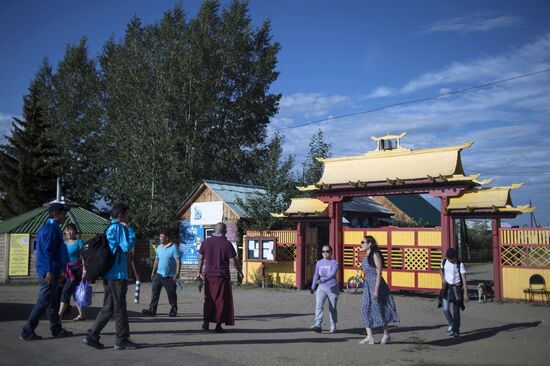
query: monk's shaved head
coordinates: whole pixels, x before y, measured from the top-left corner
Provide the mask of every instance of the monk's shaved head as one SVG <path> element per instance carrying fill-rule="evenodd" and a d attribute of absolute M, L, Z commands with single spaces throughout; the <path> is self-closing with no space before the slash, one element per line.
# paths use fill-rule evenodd
<path fill-rule="evenodd" d="M 215 232 L 218 234 L 225 234 L 227 231 L 226 224 L 222 223 L 224 222 L 220 222 L 215 225 Z"/>

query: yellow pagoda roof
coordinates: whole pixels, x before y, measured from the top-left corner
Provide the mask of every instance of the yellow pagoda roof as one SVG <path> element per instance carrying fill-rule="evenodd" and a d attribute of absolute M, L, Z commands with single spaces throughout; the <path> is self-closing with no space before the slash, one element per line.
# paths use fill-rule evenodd
<path fill-rule="evenodd" d="M 459 196 L 449 198 L 448 210 L 459 210 L 464 209 L 468 210 L 483 209 L 490 209 L 501 212 L 512 212 L 527 213 L 532 212 L 536 209 L 527 205 L 514 207 L 511 200 L 510 190 L 522 187 L 522 183 L 509 186 L 486 188 L 476 188 L 463 191 Z"/>
<path fill-rule="evenodd" d="M 274 217 L 285 217 L 291 215 L 299 215 L 304 214 L 309 215 L 326 216 L 328 213 L 328 204 L 323 202 L 318 199 L 312 198 L 291 198 L 291 203 L 288 209 L 283 213 L 272 213 L 271 216 Z"/>
<path fill-rule="evenodd" d="M 450 178 L 456 181 L 461 180 L 472 181 L 472 177 L 476 178 L 479 176 L 464 176 L 460 155 L 462 150 L 471 146 L 473 142 L 455 146 L 418 150 L 412 150 L 401 146 L 399 139 L 405 135 L 401 135 L 390 135 L 379 138 L 373 138 L 378 144 L 376 150 L 357 156 L 322 159 L 317 159 L 324 164 L 324 172 L 316 186 L 339 184 L 346 184 L 354 182 L 377 182 L 393 180 L 410 180 L 442 177 L 446 179 Z M 382 142 L 392 139 L 398 138 L 396 145 L 386 145 Z M 303 187 L 304 190 L 313 190 L 313 187 Z"/>

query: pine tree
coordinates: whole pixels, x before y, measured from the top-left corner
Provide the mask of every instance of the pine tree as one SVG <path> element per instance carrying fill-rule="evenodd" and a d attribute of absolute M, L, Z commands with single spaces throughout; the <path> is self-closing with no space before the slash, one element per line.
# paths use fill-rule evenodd
<path fill-rule="evenodd" d="M 44 203 L 54 198 L 55 192 L 56 171 L 58 170 L 57 148 L 48 137 L 47 132 L 49 126 L 43 119 L 43 102 L 40 97 L 45 85 L 41 83 L 42 79 L 38 76 L 29 88 L 29 94 L 24 97 L 23 119 L 13 118 L 11 135 L 6 144 L 0 147 L 0 185 L 4 190 L 3 195 L 0 199 L 0 217 L 5 218 L 20 214 L 40 206 Z"/>
<path fill-rule="evenodd" d="M 285 211 L 289 206 L 291 197 L 297 193 L 295 186 L 295 181 L 293 173 L 294 163 L 294 157 L 290 155 L 286 157 L 283 156 L 283 137 L 277 133 L 265 147 L 265 151 L 259 159 L 257 173 L 253 183 L 266 189 L 266 194 L 258 194 L 248 198 L 244 201 L 240 200 L 238 203 L 243 206 L 247 214 L 248 218 L 245 229 L 266 229 L 275 227 L 283 224 L 280 219 L 273 218 L 270 213 L 280 213 Z"/>
<path fill-rule="evenodd" d="M 88 57 L 86 39 L 84 36 L 77 45 L 67 45 L 63 59 L 59 62 L 56 73 L 53 77 L 53 90 L 52 105 L 47 112 L 46 120 L 52 125 L 48 132 L 58 147 L 60 155 L 60 175 L 63 179 L 63 189 L 65 196 L 87 208 L 91 208 L 99 195 L 102 170 L 102 166 L 98 160 L 98 154 L 102 154 L 101 141 L 101 105 L 99 76 L 94 61 Z"/>
<path fill-rule="evenodd" d="M 305 186 L 317 183 L 322 176 L 323 172 L 323 163 L 318 161 L 317 158 L 328 158 L 332 156 L 332 144 L 324 141 L 323 131 L 320 128 L 316 133 L 312 135 L 309 145 L 309 149 L 307 157 L 304 163 L 303 180 Z"/>

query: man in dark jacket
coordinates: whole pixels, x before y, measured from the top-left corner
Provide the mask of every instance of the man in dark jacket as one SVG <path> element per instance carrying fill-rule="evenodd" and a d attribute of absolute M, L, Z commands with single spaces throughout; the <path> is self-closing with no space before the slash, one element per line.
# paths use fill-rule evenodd
<path fill-rule="evenodd" d="M 62 276 L 62 273 L 68 261 L 68 255 L 66 247 L 63 240 L 63 235 L 59 225 L 65 221 L 67 209 L 62 203 L 52 203 L 48 209 L 49 217 L 47 221 L 39 230 L 36 237 L 36 269 L 39 280 L 39 292 L 37 301 L 32 310 L 25 326 L 23 327 L 19 338 L 28 341 L 37 340 L 43 338 L 34 332 L 43 314 L 46 315 L 50 322 L 50 330 L 53 337 L 60 337 L 71 336 L 73 333 L 62 328 L 60 319 L 57 311 L 56 290 Z"/>

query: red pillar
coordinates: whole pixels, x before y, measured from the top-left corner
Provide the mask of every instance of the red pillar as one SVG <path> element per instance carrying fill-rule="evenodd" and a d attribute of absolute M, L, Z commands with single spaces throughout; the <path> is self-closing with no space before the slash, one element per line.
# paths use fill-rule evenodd
<path fill-rule="evenodd" d="M 307 224 L 298 222 L 297 225 L 297 232 L 296 255 L 296 287 L 299 289 L 305 289 L 305 282 L 306 274 L 305 272 L 306 268 L 305 264 L 306 254 L 306 235 L 305 230 Z"/>
<path fill-rule="evenodd" d="M 496 218 L 492 218 L 492 235 L 493 257 L 493 275 L 494 287 L 495 299 L 498 301 L 502 300 L 503 296 L 502 285 L 501 257 L 500 246 L 500 219 Z"/>
<path fill-rule="evenodd" d="M 343 284 L 343 249 L 342 226 L 342 198 L 340 197 L 336 199 L 331 198 L 328 203 L 329 203 L 329 244 L 334 254 L 334 258 L 338 261 L 339 269 L 337 276 L 338 283 L 342 286 Z"/>
<path fill-rule="evenodd" d="M 441 196 L 441 206 L 440 210 L 441 218 L 441 229 L 442 251 L 442 257 L 444 257 L 447 250 L 451 246 L 450 233 L 451 230 L 449 217 L 447 214 L 447 206 L 449 200 L 447 196 Z"/>

